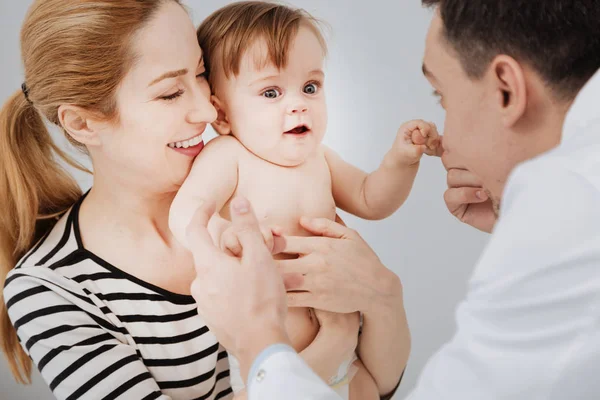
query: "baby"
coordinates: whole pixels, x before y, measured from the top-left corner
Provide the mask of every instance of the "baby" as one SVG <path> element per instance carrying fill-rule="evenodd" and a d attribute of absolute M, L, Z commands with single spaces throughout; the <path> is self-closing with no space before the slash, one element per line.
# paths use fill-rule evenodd
<path fill-rule="evenodd" d="M 409 195 L 423 153 L 432 154 L 439 145 L 439 138 L 434 125 L 421 121 L 411 121 L 401 127 L 394 143 L 377 170 L 368 174 L 345 162 L 335 153 L 321 144 L 327 126 L 327 110 L 325 102 L 323 65 L 326 52 L 326 44 L 315 20 L 303 11 L 267 2 L 242 2 L 229 5 L 210 15 L 197 30 L 218 116 L 213 125 L 219 136 L 208 143 L 194 163 L 190 173 L 171 206 L 169 224 L 176 238 L 185 244 L 185 230 L 200 201 L 216 203 L 218 212 L 209 225 L 215 244 L 230 248 L 222 239 L 230 217 L 228 203 L 235 195 L 242 195 L 250 201 L 263 228 L 277 227 L 278 234 L 295 235 L 309 235 L 299 224 L 300 216 L 335 218 L 337 207 L 364 219 L 383 219 L 396 211 Z M 337 375 L 321 377 L 337 388 L 344 398 L 362 399 L 379 398 L 373 379 L 359 360 L 352 358 L 342 365 Z M 319 323 L 309 309 L 291 308 L 288 315 L 287 328 L 293 345 L 299 353 L 308 348 L 319 331 Z M 236 392 L 243 389 L 243 382 L 232 358 L 231 382 Z M 353 363 L 361 379 L 352 379 L 350 367 Z M 186 146 L 200 146 L 197 142 Z"/>

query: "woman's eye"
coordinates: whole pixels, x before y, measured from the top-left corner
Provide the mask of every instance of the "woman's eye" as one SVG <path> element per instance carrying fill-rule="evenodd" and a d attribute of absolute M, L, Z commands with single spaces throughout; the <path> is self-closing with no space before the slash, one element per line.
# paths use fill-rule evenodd
<path fill-rule="evenodd" d="M 183 94 L 183 90 L 178 90 L 178 91 L 170 95 L 162 96 L 160 98 L 167 101 L 171 101 L 174 100 L 179 97 Z"/>
<path fill-rule="evenodd" d="M 316 94 L 319 88 L 317 84 L 315 83 L 308 83 L 304 88 L 304 93 L 309 94 Z"/>
<path fill-rule="evenodd" d="M 264 91 L 262 95 L 267 98 L 270 99 L 274 99 L 280 96 L 282 94 L 276 89 L 269 89 L 265 91 Z"/>
<path fill-rule="evenodd" d="M 207 74 L 206 71 L 203 72 L 197 75 L 196 76 L 197 79 L 205 79 L 207 78 Z"/>

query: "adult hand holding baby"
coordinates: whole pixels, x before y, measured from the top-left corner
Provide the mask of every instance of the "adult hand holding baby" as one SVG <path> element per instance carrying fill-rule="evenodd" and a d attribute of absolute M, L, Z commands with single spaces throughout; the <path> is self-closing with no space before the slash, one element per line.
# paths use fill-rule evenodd
<path fill-rule="evenodd" d="M 246 377 L 253 361 L 262 350 L 274 343 L 290 343 L 284 323 L 287 312 L 284 284 L 270 252 L 267 248 L 256 217 L 248 201 L 244 198 L 238 197 L 231 201 L 231 217 L 241 248 L 239 258 L 225 253 L 214 245 L 207 228 L 208 223 L 214 212 L 215 205 L 202 204 L 197 210 L 186 232 L 189 245 L 194 258 L 197 275 L 191 287 L 191 293 L 197 303 L 199 313 L 221 344 L 240 360 L 242 376 Z M 225 300 L 226 296 L 223 292 L 225 288 L 230 292 L 235 292 L 238 298 L 243 299 L 233 307 L 231 303 Z"/>
<path fill-rule="evenodd" d="M 358 311 L 363 314 L 363 329 L 357 352 L 360 358 L 375 380 L 382 394 L 386 394 L 393 391 L 403 370 L 410 351 L 410 336 L 408 331 L 403 301 L 402 285 L 398 276 L 384 266 L 375 253 L 357 232 L 339 223 L 323 218 L 312 219 L 301 218 L 300 225 L 315 236 L 308 237 L 283 237 L 285 242 L 282 253 L 300 254 L 298 259 L 277 261 L 286 278 L 288 291 L 288 306 L 293 307 L 307 307 L 339 313 L 352 313 Z M 401 356 L 392 358 L 388 354 L 397 354 Z"/>
<path fill-rule="evenodd" d="M 377 309 L 382 301 L 401 294 L 401 284 L 397 276 L 383 265 L 375 253 L 355 230 L 325 218 L 301 218 L 300 225 L 315 237 L 284 236 L 283 253 L 300 254 L 300 258 L 278 261 L 281 269 L 288 279 L 292 277 L 294 282 L 288 289 L 299 292 L 288 293 L 288 302 L 290 307 L 309 307 L 339 313 L 348 313 L 358 311 L 365 313 Z"/>

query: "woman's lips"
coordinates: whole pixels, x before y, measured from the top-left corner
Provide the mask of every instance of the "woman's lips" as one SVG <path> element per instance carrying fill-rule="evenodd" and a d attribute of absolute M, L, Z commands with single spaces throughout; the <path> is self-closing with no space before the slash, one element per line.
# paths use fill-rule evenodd
<path fill-rule="evenodd" d="M 177 148 L 169 147 L 170 149 L 175 151 L 179 153 L 190 157 L 194 157 L 198 156 L 204 147 L 204 143 L 202 140 L 201 142 L 193 146 L 192 146 L 185 148 Z"/>

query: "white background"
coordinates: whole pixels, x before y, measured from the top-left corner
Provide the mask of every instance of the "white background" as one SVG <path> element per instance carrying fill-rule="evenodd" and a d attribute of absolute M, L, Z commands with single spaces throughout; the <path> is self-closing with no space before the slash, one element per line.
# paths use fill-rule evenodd
<path fill-rule="evenodd" d="M 327 63 L 326 83 L 329 111 L 329 128 L 324 142 L 336 150 L 347 160 L 367 171 L 375 169 L 393 141 L 398 127 L 404 121 L 415 118 L 429 119 L 443 127 L 443 111 L 431 94 L 431 89 L 420 71 L 426 33 L 432 11 L 421 8 L 420 1 L 380 0 L 375 1 L 313 0 L 291 0 L 290 4 L 303 8 L 328 24 L 327 34 L 330 52 Z M 404 286 L 405 300 L 413 341 L 412 351 L 404 381 L 395 399 L 402 399 L 415 384 L 424 363 L 442 344 L 450 339 L 454 330 L 454 310 L 464 293 L 469 276 L 486 240 L 486 236 L 458 222 L 447 212 L 442 198 L 445 187 L 445 172 L 439 159 L 427 158 L 423 162 L 412 193 L 405 205 L 393 216 L 383 221 L 375 222 L 364 221 L 342 214 L 347 224 L 357 229 L 376 251 L 384 263 L 401 277 Z M 19 29 L 31 0 L 0 0 L 0 45 L 1 52 L 0 101 L 4 102 L 11 93 L 19 89 L 23 79 L 19 45 Z M 0 400 L 52 399 L 51 393 L 37 373 L 32 386 L 24 387 L 14 383 L 5 360 L 0 359 Z M 211 12 L 229 2 L 216 0 L 185 1 L 196 25 Z M 91 178 L 77 174 L 78 179 L 84 188 L 90 186 Z"/>

